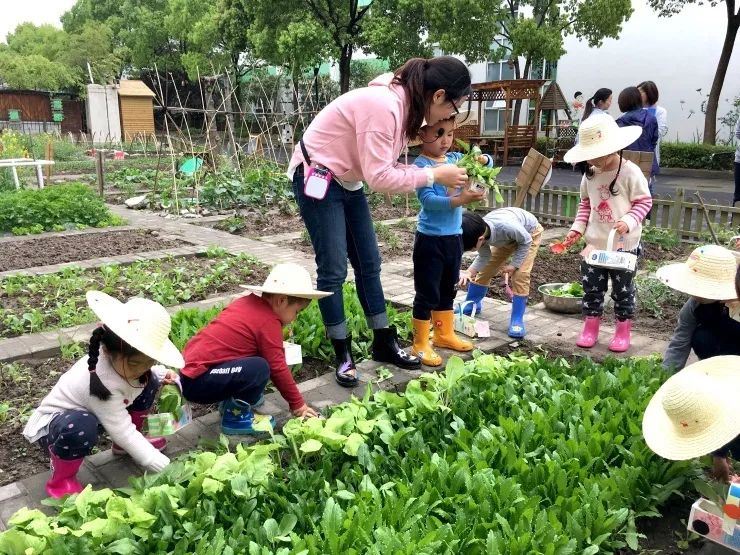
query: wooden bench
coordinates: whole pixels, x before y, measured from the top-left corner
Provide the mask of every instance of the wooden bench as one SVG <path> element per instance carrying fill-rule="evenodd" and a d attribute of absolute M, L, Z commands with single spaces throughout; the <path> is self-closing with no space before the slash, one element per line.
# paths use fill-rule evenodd
<path fill-rule="evenodd" d="M 522 151 L 521 160 L 529 150 L 535 146 L 536 138 L 536 129 L 534 125 L 511 125 L 506 128 L 503 141 L 494 145 L 494 157 L 501 155 L 503 166 L 507 166 L 511 151 Z"/>

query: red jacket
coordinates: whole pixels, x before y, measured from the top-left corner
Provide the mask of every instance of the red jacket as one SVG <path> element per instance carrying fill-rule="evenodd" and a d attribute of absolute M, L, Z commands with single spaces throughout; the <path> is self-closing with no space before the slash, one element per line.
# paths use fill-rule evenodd
<path fill-rule="evenodd" d="M 257 295 L 252 294 L 237 299 L 230 304 L 211 322 L 188 342 L 183 352 L 185 363 L 182 373 L 191 378 L 196 378 L 204 373 L 210 368 L 226 361 L 255 356 L 264 357 L 270 368 L 270 376 L 273 383 L 289 405 L 291 410 L 298 408 L 304 404 L 304 400 L 286 363 L 283 342 L 282 324 L 278 317 L 267 302 Z"/>

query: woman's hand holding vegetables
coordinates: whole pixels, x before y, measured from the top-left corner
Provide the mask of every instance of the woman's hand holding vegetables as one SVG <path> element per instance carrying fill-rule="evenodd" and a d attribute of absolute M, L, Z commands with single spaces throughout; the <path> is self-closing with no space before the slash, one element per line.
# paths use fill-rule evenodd
<path fill-rule="evenodd" d="M 467 171 L 465 169 L 453 164 L 443 164 L 432 169 L 434 176 L 434 181 L 445 186 L 455 188 L 466 185 L 468 181 Z"/>

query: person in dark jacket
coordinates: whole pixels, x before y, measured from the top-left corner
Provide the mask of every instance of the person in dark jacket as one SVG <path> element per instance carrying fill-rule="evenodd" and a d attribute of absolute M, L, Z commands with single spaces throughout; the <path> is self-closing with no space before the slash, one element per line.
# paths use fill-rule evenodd
<path fill-rule="evenodd" d="M 627 87 L 619 93 L 618 102 L 619 107 L 623 114 L 616 121 L 620 127 L 633 126 L 640 126 L 643 131 L 639 138 L 625 149 L 631 151 L 652 152 L 654 156 L 651 171 L 651 179 L 657 173 L 659 168 L 656 153 L 656 148 L 659 138 L 657 118 L 647 110 L 642 110 L 642 99 L 640 91 L 637 87 Z M 649 193 L 654 194 L 653 189 L 651 185 Z M 653 179 L 649 182 L 652 186 Z"/>

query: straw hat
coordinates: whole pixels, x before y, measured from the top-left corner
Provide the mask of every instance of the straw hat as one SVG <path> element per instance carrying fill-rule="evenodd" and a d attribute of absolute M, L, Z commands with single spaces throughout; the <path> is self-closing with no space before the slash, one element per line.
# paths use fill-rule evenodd
<path fill-rule="evenodd" d="M 740 356 L 728 356 L 712 357 L 690 365 L 667 380 L 654 395 L 647 406 L 642 423 L 643 435 L 648 446 L 659 456 L 672 460 L 684 460 L 704 455 L 724 446 L 740 434 L 740 415 L 737 410 L 737 399 L 740 394 Z"/>
<path fill-rule="evenodd" d="M 684 263 L 671 264 L 660 268 L 656 274 L 657 278 L 665 284 L 674 289 L 692 296 L 714 300 L 732 300 L 737 298 L 734 282 L 738 263 L 736 258 L 732 252 L 725 248 L 717 245 L 705 245 L 695 249 Z"/>
<path fill-rule="evenodd" d="M 311 277 L 308 271 L 300 265 L 292 263 L 283 263 L 273 267 L 262 286 L 242 285 L 241 287 L 257 292 L 261 292 L 287 295 L 300 298 L 311 299 L 317 299 L 330 296 L 331 292 L 318 291 L 313 288 Z"/>
<path fill-rule="evenodd" d="M 620 128 L 612 117 L 607 114 L 596 114 L 589 117 L 581 123 L 578 132 L 578 144 L 566 152 L 563 160 L 568 163 L 576 163 L 587 160 L 591 160 L 617 152 L 632 144 L 642 134 L 642 128 L 638 126 L 629 126 Z"/>
<path fill-rule="evenodd" d="M 129 299 L 125 304 L 101 291 L 88 291 L 86 295 L 88 304 L 93 311 L 104 324 L 124 341 L 140 352 L 154 359 L 163 365 L 179 369 L 184 367 L 184 360 L 180 352 L 169 339 L 171 324 L 170 315 L 162 305 L 151 300 L 137 297 Z"/>

